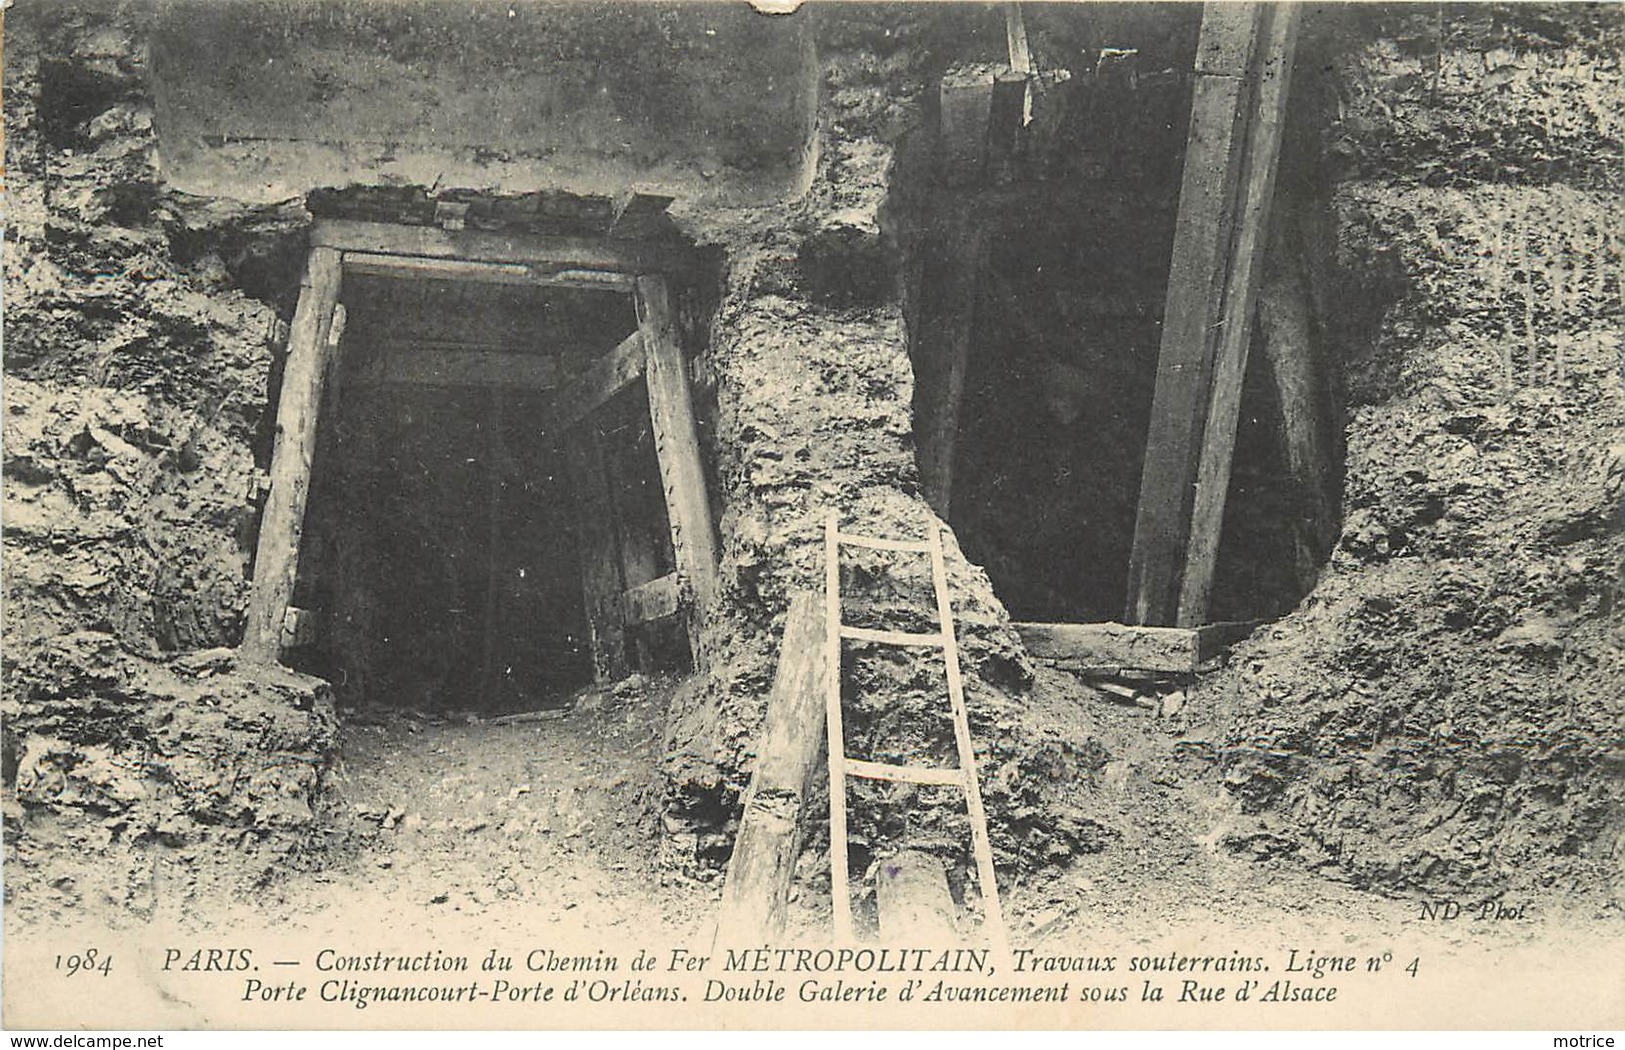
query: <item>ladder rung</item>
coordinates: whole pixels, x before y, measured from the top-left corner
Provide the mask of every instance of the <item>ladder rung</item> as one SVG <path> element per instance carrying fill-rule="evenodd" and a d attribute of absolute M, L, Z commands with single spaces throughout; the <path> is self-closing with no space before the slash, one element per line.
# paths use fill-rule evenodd
<path fill-rule="evenodd" d="M 927 541 L 885 539 L 873 537 L 861 536 L 843 532 L 839 532 L 837 536 L 839 543 L 846 545 L 881 550 L 926 553 L 931 549 Z"/>
<path fill-rule="evenodd" d="M 941 646 L 943 642 L 942 634 L 933 632 L 921 633 L 880 630 L 843 625 L 840 629 L 840 636 L 847 639 L 867 641 L 898 646 Z"/>
<path fill-rule="evenodd" d="M 861 778 L 928 785 L 964 786 L 964 772 L 958 768 L 921 767 L 879 763 L 849 758 L 844 760 L 847 775 Z"/>

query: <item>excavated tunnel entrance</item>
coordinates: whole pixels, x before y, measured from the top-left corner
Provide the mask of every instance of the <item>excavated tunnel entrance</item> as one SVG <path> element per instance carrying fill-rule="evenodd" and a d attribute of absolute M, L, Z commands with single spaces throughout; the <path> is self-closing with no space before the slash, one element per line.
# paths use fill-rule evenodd
<path fill-rule="evenodd" d="M 1093 69 L 1051 79 L 1020 73 L 1016 50 L 1005 74 L 971 66 L 943 71 L 927 131 L 904 157 L 896 213 L 910 261 L 906 271 L 918 449 L 925 494 L 955 529 L 968 559 L 982 565 L 1013 619 L 1033 624 L 1198 626 L 1269 619 L 1288 611 L 1311 588 L 1338 529 L 1341 464 L 1339 382 L 1314 285 L 1330 250 L 1314 233 L 1320 212 L 1317 113 L 1311 104 L 1288 110 L 1279 69 L 1292 65 L 1293 26 L 1272 14 L 1228 39 L 1223 18 L 1071 20 L 1047 9 L 1027 27 L 1052 52 L 1085 38 L 1099 58 Z M 1192 488 L 1218 485 L 1217 513 L 1192 506 Z M 1186 571 L 1200 578 L 1198 598 L 1179 590 Z M 1219 83 L 1243 84 L 1239 97 L 1213 94 Z M 1235 125 L 1218 134 L 1215 114 L 1234 112 Z"/>
<path fill-rule="evenodd" d="M 327 627 L 309 654 L 343 692 L 366 701 L 440 708 L 504 709 L 565 695 L 594 678 L 583 590 L 576 493 L 559 436 L 540 428 L 560 374 L 633 333 L 637 322 L 625 296 L 586 291 L 358 276 L 344 289 L 345 343 L 314 472 L 307 539 L 310 562 L 294 604 L 324 610 Z M 664 507 L 642 497 L 659 483 L 646 413 L 640 428 L 627 391 L 606 408 L 606 466 L 630 527 L 665 530 Z M 648 552 L 650 579 L 670 570 L 670 542 L 657 534 L 638 549 Z"/>
<path fill-rule="evenodd" d="M 281 383 L 278 430 L 245 644 L 330 679 L 346 703 L 487 712 L 557 706 L 582 685 L 690 662 L 699 604 L 715 573 L 714 534 L 687 379 L 684 341 L 664 272 L 682 269 L 682 252 L 573 238 L 529 238 L 338 220 L 318 223 Z"/>

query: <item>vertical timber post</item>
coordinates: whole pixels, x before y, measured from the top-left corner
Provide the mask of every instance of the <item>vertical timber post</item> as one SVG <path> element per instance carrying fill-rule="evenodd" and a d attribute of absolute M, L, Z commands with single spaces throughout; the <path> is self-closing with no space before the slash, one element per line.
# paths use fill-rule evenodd
<path fill-rule="evenodd" d="M 996 79 L 979 69 L 947 72 L 939 84 L 939 125 L 936 145 L 937 193 L 921 252 L 923 259 L 919 280 L 919 333 L 914 339 L 917 458 L 925 498 L 940 518 L 949 520 L 960 413 L 970 358 L 970 344 L 980 277 L 987 249 L 986 225 L 972 193 L 983 184 L 990 161 L 990 128 L 993 118 Z"/>
<path fill-rule="evenodd" d="M 482 614 L 482 656 L 480 676 L 480 702 L 489 710 L 499 706 L 502 682 L 506 677 L 506 669 L 498 670 L 502 660 L 496 635 L 498 620 L 502 610 L 501 592 L 507 581 L 500 554 L 503 536 L 502 521 L 504 492 L 506 481 L 503 473 L 506 460 L 503 432 L 504 424 L 504 387 L 492 386 L 488 400 L 485 468 L 487 472 L 487 575 L 487 587 Z"/>
<path fill-rule="evenodd" d="M 1298 24 L 1296 3 L 1269 4 L 1260 34 L 1262 54 L 1255 66 L 1256 92 L 1251 103 L 1237 206 L 1237 231 L 1227 274 L 1211 392 L 1198 459 L 1190 528 L 1176 626 L 1196 626 L 1206 621 L 1216 565 L 1225 504 L 1231 477 L 1235 441 L 1262 260 L 1267 238 Z"/>
<path fill-rule="evenodd" d="M 636 311 L 646 353 L 645 373 L 655 445 L 668 514 L 677 569 L 692 589 L 694 607 L 689 611 L 688 632 L 696 669 L 701 665 L 700 638 L 701 622 L 718 587 L 717 550 L 686 369 L 664 279 L 656 274 L 637 277 L 635 293 Z"/>
<path fill-rule="evenodd" d="M 589 418 L 563 437 L 577 509 L 578 549 L 595 679 L 601 682 L 621 678 L 627 669 L 623 613 L 620 605 L 624 584 L 617 535 L 614 505 L 605 468 L 602 441 L 595 422 Z"/>
<path fill-rule="evenodd" d="M 1234 444 L 1235 422 L 1255 294 L 1257 263 L 1266 231 L 1296 26 L 1296 8 L 1291 4 L 1206 3 L 1196 57 L 1196 76 L 1154 397 L 1130 565 L 1125 621 L 1132 624 L 1193 625 L 1205 617 Z"/>
<path fill-rule="evenodd" d="M 986 251 L 985 227 L 971 207 L 958 203 L 938 211 L 943 225 L 931 235 L 921 282 L 922 295 L 933 300 L 922 303 L 923 329 L 915 360 L 931 360 L 931 368 L 916 370 L 921 410 L 917 455 L 925 497 L 939 517 L 947 521 L 951 505 L 958 432 L 966 378 L 970 364 L 970 343 L 980 276 Z M 939 299 L 929 289 L 940 289 Z"/>
<path fill-rule="evenodd" d="M 309 256 L 291 329 L 277 412 L 277 428 L 270 470 L 270 481 L 257 544 L 242 650 L 247 659 L 272 664 L 281 658 L 286 614 L 294 593 L 324 386 L 338 349 L 328 339 L 340 291 L 342 262 L 339 250 L 317 246 Z"/>
<path fill-rule="evenodd" d="M 1298 211 L 1279 196 L 1271 213 L 1271 246 L 1264 261 L 1255 320 L 1260 330 L 1256 348 L 1261 349 L 1280 412 L 1280 443 L 1287 474 L 1294 491 L 1292 528 L 1296 581 L 1300 593 L 1307 593 L 1313 585 L 1319 565 L 1335 541 L 1337 492 L 1331 464 L 1335 456 L 1334 395 L 1329 365 L 1315 317 L 1311 263 L 1303 249 Z"/>

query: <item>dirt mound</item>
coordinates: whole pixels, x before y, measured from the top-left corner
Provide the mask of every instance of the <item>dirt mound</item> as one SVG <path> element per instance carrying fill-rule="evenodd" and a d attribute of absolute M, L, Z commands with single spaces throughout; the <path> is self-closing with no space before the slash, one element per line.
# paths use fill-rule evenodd
<path fill-rule="evenodd" d="M 1618 890 L 1625 837 L 1625 755 L 1618 730 L 1625 693 L 1625 638 L 1619 626 L 1625 550 L 1621 527 L 1625 395 L 1616 369 L 1620 324 L 1616 166 L 1595 161 L 1618 156 L 1619 12 L 1597 23 L 1598 8 L 1483 8 L 1441 30 L 1418 16 L 1383 15 L 1383 40 L 1361 42 L 1330 63 L 1349 106 L 1328 135 L 1345 168 L 1334 195 L 1340 270 L 1347 283 L 1338 310 L 1350 405 L 1342 539 L 1320 584 L 1302 607 L 1240 649 L 1234 667 L 1202 690 L 1225 727 L 1220 761 L 1225 787 L 1303 862 L 1360 885 L 1399 889 L 1521 885 Z"/>
<path fill-rule="evenodd" d="M 7 897 L 21 918 L 70 917 L 79 909 L 129 908 L 135 915 L 150 914 L 161 891 L 172 906 L 225 885 L 246 889 L 291 864 L 298 866 L 318 840 L 319 808 L 326 772 L 335 754 L 336 725 L 326 683 L 277 668 L 239 667 L 230 649 L 195 654 L 164 664 L 127 653 L 109 633 L 79 632 L 55 637 L 33 654 L 26 671 L 15 674 L 6 728 L 7 779 L 16 786 L 6 803 Z"/>

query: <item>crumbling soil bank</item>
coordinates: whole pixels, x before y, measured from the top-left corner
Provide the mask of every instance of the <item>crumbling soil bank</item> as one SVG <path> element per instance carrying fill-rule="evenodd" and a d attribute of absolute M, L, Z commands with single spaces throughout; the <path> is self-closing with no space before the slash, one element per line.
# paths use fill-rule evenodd
<path fill-rule="evenodd" d="M 1032 663 L 1009 616 L 1115 617 L 1158 331 L 1171 210 L 1197 11 L 1035 6 L 1029 28 L 1039 79 L 1025 145 L 984 187 L 998 214 L 965 431 L 966 501 L 949 516 L 948 568 L 999 868 L 1013 880 L 1047 879 L 1082 857 L 1149 849 L 1152 862 L 1183 863 L 1146 837 L 1175 811 L 1210 822 L 1182 837 L 1392 893 L 1532 884 L 1617 899 L 1624 823 L 1620 697 L 1625 697 L 1619 279 L 1620 10 L 1605 6 L 1483 5 L 1456 11 L 1316 9 L 1307 20 L 1274 273 L 1301 275 L 1301 300 L 1265 300 L 1328 364 L 1326 453 L 1308 487 L 1285 485 L 1262 356 L 1252 372 L 1220 573 L 1228 616 L 1285 615 L 1234 651 L 1223 671 L 1129 711 L 1089 685 Z M 158 16 L 149 5 L 102 3 L 11 11 L 6 37 L 5 750 L 8 899 L 21 915 L 84 907 L 151 910 L 154 893 L 257 884 L 296 867 L 348 864 L 331 840 L 332 765 L 343 741 L 325 681 L 236 661 L 281 366 L 312 214 L 430 224 L 441 199 L 514 229 L 576 233 L 607 223 L 613 197 L 514 189 L 503 181 L 547 173 L 545 153 L 456 154 L 474 184 L 448 188 L 379 173 L 372 185 L 312 185 L 274 206 L 187 195 L 165 182 L 150 49 Z M 660 698 L 659 799 L 640 795 L 665 868 L 703 876 L 724 864 L 791 593 L 822 581 L 821 521 L 831 508 L 869 534 L 917 537 L 938 524 L 922 482 L 916 391 L 931 375 L 921 281 L 944 215 L 984 199 L 954 184 L 936 143 L 938 81 L 1004 61 L 1002 23 L 982 8 L 842 4 L 799 13 L 820 81 L 804 193 L 773 202 L 678 198 L 665 235 L 697 247 L 705 265 L 680 306 L 721 549 L 722 590 L 705 612 L 700 671 Z M 855 651 L 845 666 L 853 751 L 893 760 L 947 752 L 932 664 Z M 860 860 L 909 841 L 966 866 L 963 826 L 949 808 L 887 791 L 865 795 L 854 827 Z M 852 613 L 917 629 L 931 613 L 919 571 L 857 569 L 845 582 L 868 597 Z M 1037 404 L 1054 462 L 1009 453 L 1013 389 Z M 1047 210 L 1040 263 L 1021 247 Z M 729 179 L 754 162 L 731 144 Z M 1093 546 L 1066 546 L 1079 518 Z M 1043 527 L 1010 524 L 1026 506 Z"/>

